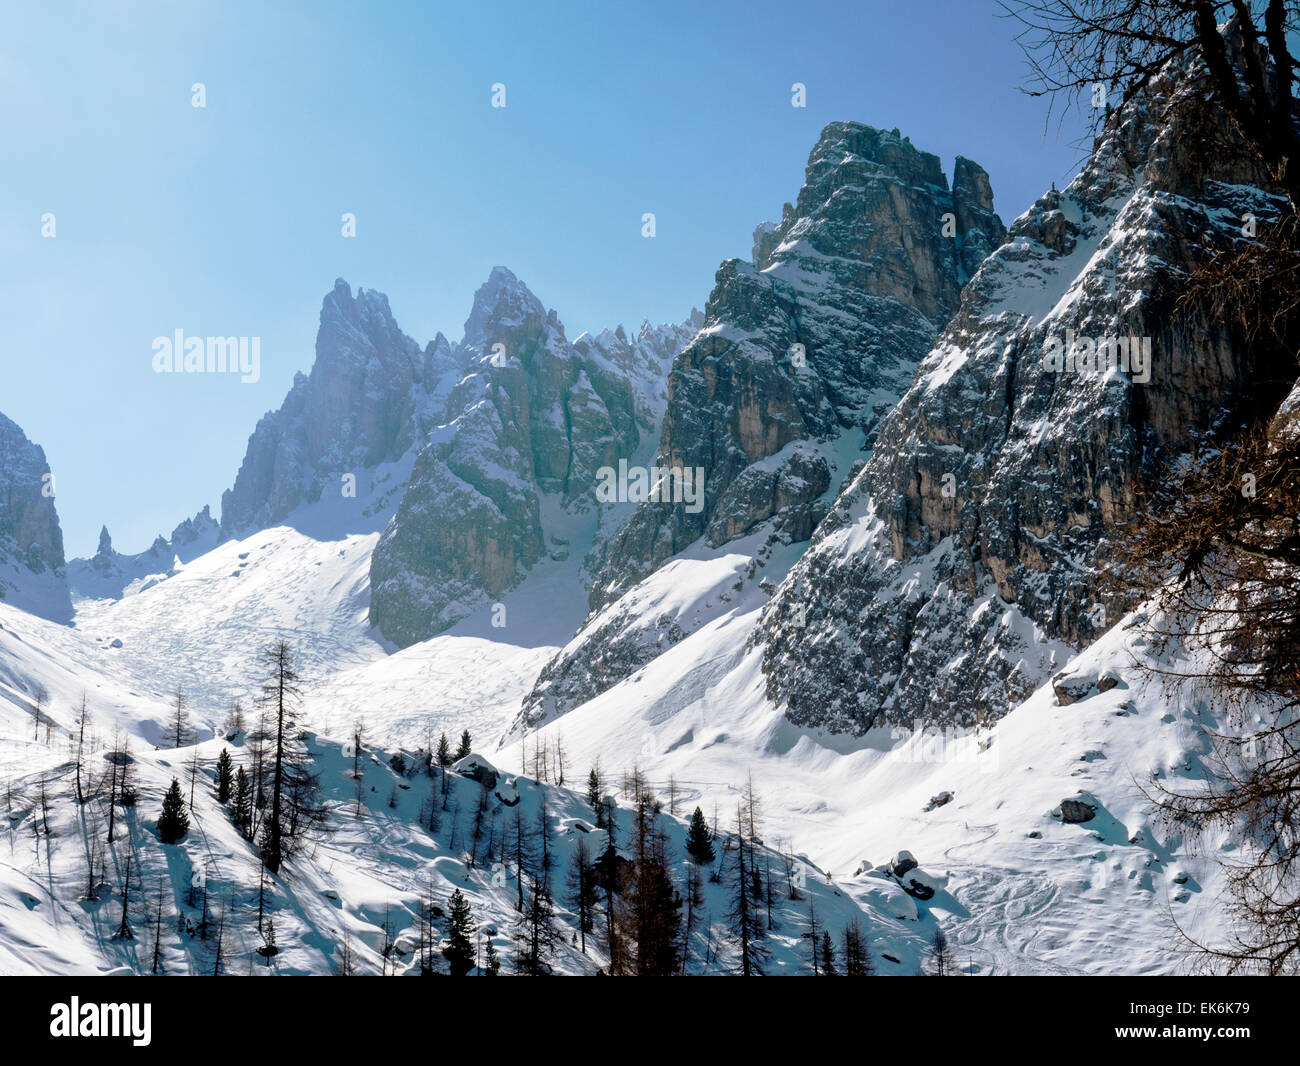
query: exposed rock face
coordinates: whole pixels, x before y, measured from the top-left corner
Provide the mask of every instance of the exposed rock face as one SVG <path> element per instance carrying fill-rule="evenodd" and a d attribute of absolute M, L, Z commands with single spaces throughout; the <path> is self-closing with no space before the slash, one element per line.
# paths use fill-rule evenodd
<path fill-rule="evenodd" d="M 222 496 L 221 537 L 237 537 L 282 521 L 297 509 L 345 486 L 344 478 L 405 458 L 412 463 L 409 478 L 392 480 L 382 498 L 401 501 L 372 558 L 370 619 L 386 637 L 403 646 L 435 635 L 508 589 L 547 553 L 548 536 L 557 544 L 565 530 L 543 529 L 544 502 L 552 501 L 569 517 L 594 510 L 597 470 L 633 453 L 644 437 L 657 437 L 666 401 L 664 382 L 672 357 L 703 321 L 697 314 L 681 325 L 643 326 L 634 338 L 620 328 L 567 340 L 561 322 L 508 269 L 497 267 L 476 294 L 461 343 L 454 346 L 440 333 L 423 350 L 397 326 L 385 295 L 338 282 L 324 298 L 311 373 L 298 375 L 281 408 L 259 420 L 233 488 Z M 158 555 L 205 538 L 208 520 L 206 510 L 150 549 Z M 97 572 L 118 572 L 110 545 L 89 566 Z"/>
<path fill-rule="evenodd" d="M 63 567 L 65 563 L 62 536 L 52 492 L 46 492 L 47 478 L 51 472 L 42 449 L 27 439 L 21 428 L 0 413 L 0 560 L 19 562 L 35 574 Z"/>
<path fill-rule="evenodd" d="M 62 621 L 70 610 L 70 600 L 63 584 L 65 560 L 62 535 L 52 491 L 48 491 L 50 470 L 42 449 L 30 441 L 15 423 L 0 413 L 0 599 L 19 607 Z"/>
<path fill-rule="evenodd" d="M 670 558 L 698 541 L 714 548 L 761 530 L 787 544 L 809 538 L 839 480 L 831 442 L 845 434 L 869 448 L 882 419 L 906 389 L 920 360 L 959 305 L 960 290 L 974 264 L 1003 238 L 986 174 L 971 161 L 959 158 L 951 191 L 936 156 L 919 151 L 898 133 L 842 121 L 828 125 L 810 154 L 804 186 L 777 226 L 766 222 L 754 231 L 754 262 L 724 261 L 706 307 L 704 327 L 673 364 L 658 464 L 704 471 L 704 505 L 695 513 L 682 503 L 644 502 L 616 536 L 591 591 L 592 616 L 579 639 L 548 665 L 524 708 L 529 723 L 599 694 L 686 634 L 676 622 L 656 624 L 638 615 L 647 597 L 616 603 Z"/>
<path fill-rule="evenodd" d="M 656 430 L 663 404 L 657 393 L 668 363 L 694 326 L 643 328 L 634 341 L 622 329 L 568 341 L 555 311 L 549 310 L 509 271 L 499 266 L 477 293 L 457 357 L 467 369 L 449 396 L 440 426 L 418 457 L 405 495 L 372 560 L 371 620 L 386 637 L 403 646 L 431 637 L 503 593 L 544 556 L 550 530 L 543 529 L 543 499 L 549 495 L 572 515 L 592 510 L 598 470 L 634 453 L 644 433 Z"/>
<path fill-rule="evenodd" d="M 966 289 L 960 311 L 922 364 L 910 389 L 883 424 L 870 462 L 835 504 L 767 610 L 753 638 L 763 643 L 769 694 L 796 724 L 857 733 L 876 726 L 922 722 L 970 725 L 1003 715 L 1045 680 L 1066 656 L 1107 629 L 1118 607 L 1097 567 L 1107 554 L 1107 528 L 1135 514 L 1134 483 L 1144 461 L 1177 451 L 1241 403 L 1277 401 L 1256 395 L 1251 352 L 1226 324 L 1197 308 L 1180 317 L 1171 312 L 1203 235 L 1223 243 L 1237 238 L 1246 211 L 1267 220 L 1279 204 L 1218 110 L 1206 107 L 1194 67 L 1157 79 L 1146 97 L 1112 114 L 1086 167 L 1065 191 L 1048 193 L 1012 226 L 1009 238 L 985 263 Z M 1150 345 L 1149 367 L 1061 368 L 1046 359 L 1071 332 L 1078 338 L 1134 337 Z"/>
<path fill-rule="evenodd" d="M 342 475 L 401 458 L 431 423 L 435 396 L 456 368 L 448 341 L 440 334 L 424 351 L 398 328 L 383 294 L 360 288 L 354 298 L 348 285 L 341 278 L 323 301 L 316 343 L 316 359 L 309 375 L 298 374 L 280 410 L 264 415 L 250 438 L 247 453 L 232 489 L 222 495 L 222 536 L 237 536 L 278 523 L 300 505 L 317 500 L 326 486 L 338 487 Z"/>
<path fill-rule="evenodd" d="M 803 486 L 796 495 L 776 491 L 783 471 L 751 468 L 795 441 L 830 437 L 857 428 L 872 438 L 879 420 L 910 382 L 915 365 L 957 307 L 963 280 L 962 251 L 999 243 L 1004 231 L 993 212 L 987 177 L 969 160 L 961 160 L 961 202 L 956 204 L 936 156 L 919 151 L 897 133 L 850 123 L 833 123 L 824 130 L 808 161 L 805 183 L 794 206 L 787 203 L 780 226 L 759 235 L 754 264 L 734 259 L 722 263 L 706 308 L 706 326 L 674 364 L 661 446 L 661 465 L 704 468 L 707 480 L 703 512 L 652 504 L 642 507 L 617 538 L 591 596 L 593 608 L 608 603 L 667 558 L 704 535 L 715 545 L 738 536 L 782 510 L 794 539 L 806 538 L 816 517 L 809 505 L 826 490 L 825 472 L 810 471 L 804 455 L 793 459 L 802 468 L 786 479 L 786 487 Z"/>

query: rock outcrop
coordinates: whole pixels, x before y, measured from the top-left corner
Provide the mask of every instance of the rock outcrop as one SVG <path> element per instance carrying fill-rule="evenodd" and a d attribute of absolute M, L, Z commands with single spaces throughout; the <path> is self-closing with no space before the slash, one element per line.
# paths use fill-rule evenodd
<path fill-rule="evenodd" d="M 458 369 L 447 340 L 440 334 L 423 350 L 399 329 L 384 294 L 360 288 L 354 298 L 347 283 L 340 278 L 323 302 L 316 342 L 316 358 L 309 374 L 298 374 L 281 408 L 262 417 L 250 438 L 247 451 L 233 487 L 222 496 L 222 537 L 236 537 L 278 523 L 303 504 L 316 501 L 327 486 L 338 487 L 342 476 L 401 458 L 433 423 L 439 389 L 446 390 Z"/>
<path fill-rule="evenodd" d="M 498 266 L 477 293 L 456 358 L 466 369 L 449 396 L 439 427 L 417 457 L 404 498 L 372 557 L 371 621 L 386 637 L 404 646 L 432 636 L 504 593 L 548 552 L 548 538 L 562 531 L 543 528 L 543 500 L 548 497 L 570 516 L 594 510 L 598 471 L 635 453 L 646 433 L 656 432 L 663 404 L 657 393 L 669 362 L 694 327 L 644 327 L 634 340 L 621 329 L 569 341 L 555 311 L 549 310 L 510 271 Z"/>
<path fill-rule="evenodd" d="M 655 623 L 642 613 L 655 598 L 636 592 L 637 584 L 694 543 L 713 549 L 758 532 L 785 545 L 809 539 L 846 471 L 839 467 L 845 453 L 866 454 L 887 414 L 911 382 L 917 364 L 959 305 L 961 288 L 973 268 L 1003 237 L 987 176 L 974 162 L 958 158 L 951 190 L 936 156 L 918 150 L 900 133 L 841 121 L 827 126 L 809 156 L 804 185 L 778 224 L 764 223 L 754 233 L 753 263 L 731 258 L 722 264 L 706 307 L 704 327 L 673 363 L 658 466 L 704 471 L 703 505 L 695 509 L 680 502 L 644 502 L 611 542 L 590 594 L 591 617 L 583 631 L 546 669 L 525 706 L 525 719 L 533 723 L 606 690 L 687 633 L 675 618 Z"/>
<path fill-rule="evenodd" d="M 925 723 L 973 725 L 999 717 L 1045 681 L 1073 651 L 1099 636 L 1125 607 L 1099 570 L 1110 549 L 1109 530 L 1136 515 L 1134 486 L 1144 463 L 1181 452 L 1194 437 L 1252 404 L 1275 404 L 1279 396 L 1261 394 L 1250 349 L 1227 323 L 1200 307 L 1174 308 L 1203 238 L 1223 246 L 1242 237 L 1243 216 L 1275 217 L 1280 204 L 1220 110 L 1205 107 L 1199 69 L 1190 59 L 1155 79 L 1145 94 L 1109 116 L 1088 163 L 1066 190 L 1048 192 L 1012 226 L 1008 240 L 986 260 L 966 289 L 961 309 L 924 361 L 907 393 L 881 426 L 873 456 L 817 529 L 811 546 L 777 592 L 753 636 L 763 648 L 768 695 L 799 725 L 856 733 L 878 726 Z"/>
<path fill-rule="evenodd" d="M 54 499 L 54 481 L 43 450 L 29 440 L 15 423 L 0 413 L 0 601 L 64 622 L 70 615 L 70 599 L 64 581 L 64 544 Z"/>

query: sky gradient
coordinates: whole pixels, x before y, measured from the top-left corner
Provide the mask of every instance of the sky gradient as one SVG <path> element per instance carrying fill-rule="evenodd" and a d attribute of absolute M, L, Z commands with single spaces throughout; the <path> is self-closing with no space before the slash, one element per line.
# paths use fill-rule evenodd
<path fill-rule="evenodd" d="M 901 130 L 951 172 L 955 154 L 970 156 L 990 172 L 997 210 L 1008 223 L 1052 183 L 1065 184 L 1081 160 L 1079 122 L 1047 125 L 1045 104 L 1018 91 L 1026 71 L 1009 23 L 985 0 L 823 3 L 488 4 L 338 3 L 70 4 L 54 1 L 0 12 L 0 243 L 0 409 L 47 450 L 69 557 L 93 553 L 103 523 L 120 551 L 140 551 L 207 502 L 217 514 L 257 418 L 279 405 L 296 372 L 310 369 L 321 300 L 336 278 L 387 293 L 398 324 L 422 345 L 438 330 L 458 341 L 473 293 L 495 263 L 511 267 L 565 323 L 567 333 L 681 318 L 705 302 L 721 259 L 749 255 L 753 228 L 796 197 L 809 151 L 825 123 L 843 118 Z M 153 373 L 151 341 L 179 328 L 188 334 L 261 337 L 261 381 Z M 807 85 L 807 108 L 791 107 L 792 83 Z M 356 214 L 357 237 L 340 236 L 342 213 Z M 656 214 L 657 237 L 641 237 L 642 213 Z M 491 86 L 506 84 L 506 108 L 491 107 Z M 207 107 L 193 108 L 191 85 L 203 82 Z M 56 237 L 41 237 L 44 213 L 55 213 Z"/>

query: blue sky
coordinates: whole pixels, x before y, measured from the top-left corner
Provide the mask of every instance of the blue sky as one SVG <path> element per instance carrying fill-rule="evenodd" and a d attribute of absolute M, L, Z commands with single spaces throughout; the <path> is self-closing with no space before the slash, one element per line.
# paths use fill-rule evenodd
<path fill-rule="evenodd" d="M 48 452 L 69 555 L 90 554 L 105 522 L 119 550 L 138 551 L 231 485 L 256 418 L 279 405 L 296 371 L 310 369 L 320 302 L 336 277 L 387 293 L 398 324 L 423 345 L 438 329 L 457 341 L 475 289 L 497 262 L 511 267 L 561 318 L 569 332 L 679 318 L 705 302 L 720 260 L 749 254 L 753 228 L 797 194 L 808 152 L 825 122 L 844 118 L 899 129 L 950 169 L 956 153 L 976 159 L 990 172 L 999 213 L 1010 222 L 1054 180 L 1063 185 L 1080 160 L 1077 125 L 1045 125 L 1045 104 L 1019 93 L 1025 63 L 991 0 L 606 4 L 488 3 L 66 3 L 51 1 L 0 11 L 0 361 L 0 408 Z M 260 336 L 262 381 L 153 374 L 151 340 L 180 328 L 192 335 Z M 791 107 L 791 83 L 807 84 L 807 108 Z M 342 213 L 357 215 L 357 238 L 340 236 Z M 641 215 L 656 213 L 657 237 L 641 238 Z M 506 108 L 489 106 L 494 82 L 506 84 Z M 205 84 L 207 108 L 191 106 L 192 83 Z M 43 213 L 55 214 L 57 236 L 41 237 Z"/>

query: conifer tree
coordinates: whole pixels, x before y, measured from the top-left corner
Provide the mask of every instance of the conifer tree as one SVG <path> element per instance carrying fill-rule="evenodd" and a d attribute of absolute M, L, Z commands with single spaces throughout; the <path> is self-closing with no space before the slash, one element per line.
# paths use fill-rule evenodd
<path fill-rule="evenodd" d="M 823 931 L 821 952 L 822 976 L 838 976 L 835 957 L 835 949 L 828 929 Z"/>
<path fill-rule="evenodd" d="M 602 785 L 598 769 L 594 767 L 589 770 L 586 791 L 586 801 L 596 814 L 599 823 L 602 813 Z"/>
<path fill-rule="evenodd" d="M 526 906 L 517 923 L 516 940 L 516 969 L 519 974 L 534 976 L 543 975 L 549 972 L 548 962 L 554 949 L 556 939 L 553 918 L 553 903 L 548 879 L 534 873 L 530 878 L 529 889 Z"/>
<path fill-rule="evenodd" d="M 256 950 L 266 959 L 266 964 L 269 968 L 271 958 L 278 954 L 279 950 L 276 941 L 273 919 L 268 919 L 265 924 L 263 935 L 264 944 Z"/>
<path fill-rule="evenodd" d="M 954 976 L 960 974 L 959 963 L 942 928 L 937 927 L 931 941 L 926 970 L 928 976 Z"/>
<path fill-rule="evenodd" d="M 449 742 L 445 732 L 440 735 L 437 747 L 436 756 L 438 765 L 443 768 L 449 767 L 454 761 Z"/>
<path fill-rule="evenodd" d="M 706 822 L 701 809 L 697 805 L 690 820 L 686 845 L 686 849 L 697 866 L 705 866 L 714 861 L 713 836 Z"/>
<path fill-rule="evenodd" d="M 175 695 L 175 700 L 170 735 L 173 748 L 179 748 L 191 742 L 193 737 L 189 722 L 186 699 L 182 691 L 178 690 Z"/>
<path fill-rule="evenodd" d="M 189 820 L 179 782 L 174 776 L 171 784 L 164 797 L 161 814 L 158 823 L 158 833 L 163 844 L 174 844 L 185 836 L 189 827 Z"/>
<path fill-rule="evenodd" d="M 753 845 L 747 833 L 750 823 L 743 805 L 737 811 L 735 836 L 736 846 L 735 864 L 732 870 L 731 887 L 732 904 L 730 914 L 732 932 L 740 949 L 739 969 L 742 976 L 762 975 L 767 953 L 762 941 L 764 935 L 763 924 L 752 898 L 753 870 Z"/>
<path fill-rule="evenodd" d="M 252 786 L 244 769 L 241 765 L 235 772 L 231 818 L 238 831 L 246 838 L 252 838 L 253 804 Z"/>
<path fill-rule="evenodd" d="M 232 782 L 233 778 L 232 761 L 227 749 L 223 748 L 218 757 L 216 764 L 216 797 L 218 802 L 223 805 L 227 804 L 230 800 L 232 792 Z"/>
<path fill-rule="evenodd" d="M 499 956 L 490 937 L 486 942 L 484 958 L 485 961 L 484 970 L 484 976 L 499 976 L 501 963 Z"/>
<path fill-rule="evenodd" d="M 263 825 L 261 842 L 266 868 L 275 874 L 307 828 L 324 820 L 325 811 L 318 801 L 319 780 L 311 771 L 309 757 L 299 739 L 295 711 L 301 694 L 300 677 L 295 668 L 292 651 L 287 642 L 278 640 L 263 652 L 262 661 L 268 672 L 263 687 L 263 698 L 273 724 L 271 732 L 269 813 Z"/>
<path fill-rule="evenodd" d="M 154 918 L 154 930 L 155 934 L 153 946 L 151 973 L 157 974 L 160 968 L 162 955 L 161 944 L 161 933 L 163 921 L 164 893 L 163 880 L 160 875 L 156 897 L 156 904 Z"/>
<path fill-rule="evenodd" d="M 634 857 L 631 880 L 626 893 L 630 933 L 636 944 L 635 972 L 641 976 L 668 976 L 676 971 L 680 902 L 668 874 L 667 840 L 658 823 L 658 806 L 649 790 L 638 781 L 637 803 L 632 844 Z"/>
<path fill-rule="evenodd" d="M 600 898 L 597 883 L 597 875 L 591 861 L 589 848 L 586 839 L 580 836 L 573 851 L 568 877 L 569 901 L 578 915 L 581 951 L 586 952 L 586 935 L 594 930 L 594 912 Z"/>
<path fill-rule="evenodd" d="M 82 775 L 86 738 L 85 734 L 89 716 L 86 692 L 83 691 L 77 719 L 78 727 L 78 735 L 75 758 L 76 764 L 76 770 L 75 779 L 77 804 L 84 804 L 86 800 L 82 785 Z"/>
<path fill-rule="evenodd" d="M 466 757 L 472 753 L 472 741 L 470 731 L 467 729 L 462 732 L 459 744 L 454 757 L 457 761 Z"/>
<path fill-rule="evenodd" d="M 870 954 L 866 946 L 865 941 L 860 925 L 855 919 L 844 928 L 842 940 L 844 972 L 846 976 L 867 976 L 872 974 L 873 968 Z"/>
<path fill-rule="evenodd" d="M 471 938 L 475 930 L 469 904 L 458 888 L 453 891 L 449 901 L 448 943 L 443 953 L 448 961 L 452 976 L 466 976 L 474 964 L 474 951 Z"/>

